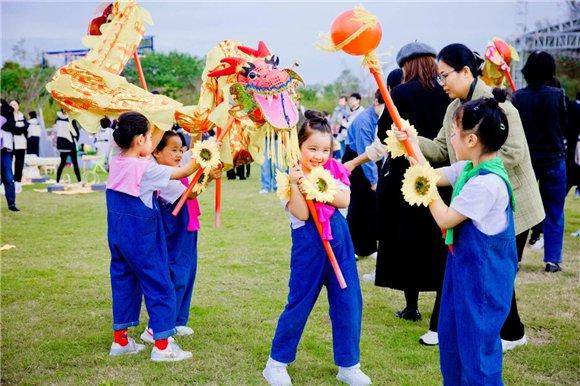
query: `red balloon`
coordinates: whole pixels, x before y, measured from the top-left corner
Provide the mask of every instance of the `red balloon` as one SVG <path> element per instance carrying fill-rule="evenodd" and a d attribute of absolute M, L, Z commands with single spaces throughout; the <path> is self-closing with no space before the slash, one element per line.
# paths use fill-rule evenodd
<path fill-rule="evenodd" d="M 382 30 L 379 22 L 373 27 L 367 29 L 351 42 L 342 48 L 342 50 L 351 55 L 366 55 L 376 48 L 377 48 L 380 43 L 382 36 Z M 336 18 L 332 24 L 330 33 L 333 44 L 338 45 L 344 41 L 357 31 L 364 23 L 354 20 L 354 10 L 350 10 L 343 13 Z"/>

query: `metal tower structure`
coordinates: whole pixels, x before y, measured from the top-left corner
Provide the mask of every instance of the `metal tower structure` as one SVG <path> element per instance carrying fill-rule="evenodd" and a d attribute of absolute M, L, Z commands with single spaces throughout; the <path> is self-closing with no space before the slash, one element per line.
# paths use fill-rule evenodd
<path fill-rule="evenodd" d="M 89 49 L 77 49 L 73 50 L 51 51 L 46 51 L 42 52 L 42 66 L 47 66 L 51 60 L 55 60 L 60 61 L 60 65 L 69 63 L 84 56 L 88 53 Z M 154 52 L 154 36 L 149 35 L 143 37 L 138 48 L 139 55 L 143 55 L 149 53 Z"/>
<path fill-rule="evenodd" d="M 571 12 L 570 16 L 570 20 L 528 32 L 524 30 L 522 34 L 514 39 L 513 44 L 520 57 L 520 61 L 515 63 L 513 70 L 514 81 L 518 88 L 522 87 L 524 82 L 521 72 L 521 70 L 529 55 L 536 50 L 540 50 L 548 52 L 556 57 L 564 57 L 576 60 L 580 60 L 580 18 L 577 13 Z M 518 4 L 518 13 L 522 9 L 520 4 Z M 523 17 L 526 13 L 524 10 Z"/>

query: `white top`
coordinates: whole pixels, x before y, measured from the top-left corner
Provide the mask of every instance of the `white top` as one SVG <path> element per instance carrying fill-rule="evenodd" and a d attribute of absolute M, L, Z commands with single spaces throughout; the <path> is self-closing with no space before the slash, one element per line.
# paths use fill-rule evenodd
<path fill-rule="evenodd" d="M 33 137 L 40 137 L 41 133 L 41 127 L 38 122 L 37 118 L 33 118 L 28 121 L 29 122 L 28 133 L 28 138 Z"/>
<path fill-rule="evenodd" d="M 166 187 L 160 190 L 159 193 L 160 197 L 166 201 L 173 204 L 178 200 L 186 189 L 186 188 L 180 180 L 170 180 Z"/>
<path fill-rule="evenodd" d="M 140 192 L 139 196 L 143 203 L 149 208 L 153 208 L 152 199 L 154 191 L 160 191 L 166 189 L 171 179 L 171 175 L 173 171 L 172 167 L 157 164 L 156 162 L 151 162 L 142 177 L 140 184 Z"/>
<path fill-rule="evenodd" d="M 305 221 L 300 220 L 291 213 L 288 208 L 289 201 L 285 199 L 282 203 L 288 215 L 292 229 L 296 229 L 301 227 L 305 225 Z M 350 191 L 350 188 L 341 181 L 335 179 L 337 186 L 338 189 L 341 190 Z"/>
<path fill-rule="evenodd" d="M 23 134 L 18 134 L 20 135 L 15 135 L 13 136 L 14 144 L 14 150 L 22 150 L 27 148 L 27 140 L 25 135 Z M 25 126 L 25 123 L 24 116 L 21 112 L 17 111 L 19 112 L 14 112 L 15 126 L 21 128 Z"/>
<path fill-rule="evenodd" d="M 374 141 L 370 145 L 365 148 L 365 153 L 370 161 L 376 162 L 388 155 L 388 152 L 385 145 L 380 140 L 376 135 Z"/>
<path fill-rule="evenodd" d="M 471 178 L 464 186 L 457 197 L 453 200 L 450 206 L 458 212 L 472 220 L 476 228 L 483 233 L 487 235 L 495 235 L 505 230 L 508 223 L 508 218 L 506 212 L 509 202 L 509 193 L 506 184 L 502 178 L 494 174 L 489 174 L 476 176 Z M 460 161 L 441 169 L 453 186 L 463 170 L 467 161 Z"/>

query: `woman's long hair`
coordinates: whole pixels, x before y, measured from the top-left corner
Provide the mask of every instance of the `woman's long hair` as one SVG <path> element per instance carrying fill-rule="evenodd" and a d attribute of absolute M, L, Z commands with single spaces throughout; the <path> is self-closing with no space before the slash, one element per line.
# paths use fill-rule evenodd
<path fill-rule="evenodd" d="M 437 75 L 437 66 L 435 60 L 432 56 L 421 56 L 410 59 L 403 64 L 404 79 L 403 84 L 413 79 L 418 79 L 422 86 L 427 89 L 435 89 L 435 79 Z"/>

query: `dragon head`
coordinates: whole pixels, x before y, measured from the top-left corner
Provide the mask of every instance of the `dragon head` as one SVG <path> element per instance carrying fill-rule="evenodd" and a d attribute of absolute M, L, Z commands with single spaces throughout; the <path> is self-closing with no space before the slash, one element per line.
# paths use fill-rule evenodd
<path fill-rule="evenodd" d="M 208 73 L 208 77 L 235 76 L 236 80 L 230 88 L 231 93 L 248 116 L 258 123 L 269 122 L 275 129 L 290 129 L 298 123 L 298 112 L 291 95 L 298 84 L 303 82 L 299 75 L 290 69 L 278 69 L 279 58 L 271 54 L 264 42 L 260 41 L 257 50 L 244 46 L 238 46 L 237 49 L 254 59 L 248 60 L 237 57 L 227 57 L 222 59 L 218 67 Z"/>

